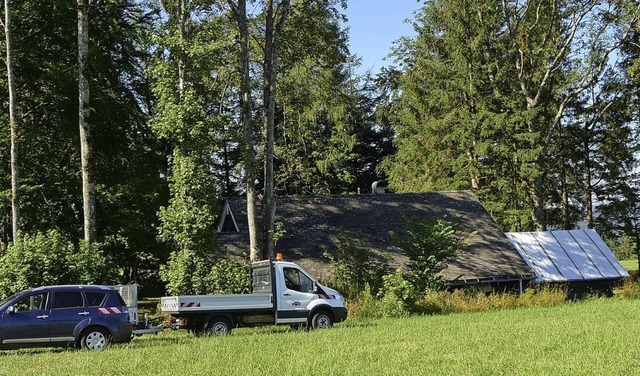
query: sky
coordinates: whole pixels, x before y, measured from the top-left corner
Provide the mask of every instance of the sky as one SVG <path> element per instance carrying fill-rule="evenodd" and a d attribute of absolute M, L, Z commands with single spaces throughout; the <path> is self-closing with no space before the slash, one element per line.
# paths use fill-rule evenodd
<path fill-rule="evenodd" d="M 346 14 L 349 20 L 350 52 L 356 55 L 362 59 L 361 71 L 371 70 L 375 75 L 383 66 L 393 65 L 393 61 L 388 58 L 384 60 L 385 56 L 389 54 L 393 42 L 403 36 L 415 36 L 412 25 L 403 21 L 407 19 L 413 19 L 413 12 L 420 8 L 422 1 L 414 0 L 349 0 Z"/>

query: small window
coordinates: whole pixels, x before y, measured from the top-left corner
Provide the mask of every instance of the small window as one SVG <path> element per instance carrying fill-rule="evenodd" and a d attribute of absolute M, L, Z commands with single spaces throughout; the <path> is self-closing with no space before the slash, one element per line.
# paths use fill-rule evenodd
<path fill-rule="evenodd" d="M 82 294 L 79 290 L 78 292 L 56 292 L 55 295 L 53 308 L 68 308 L 83 307 L 84 303 L 83 302 Z"/>
<path fill-rule="evenodd" d="M 44 310 L 46 307 L 46 299 L 47 293 L 39 293 L 41 294 L 36 294 L 25 297 L 16 303 L 15 302 L 14 306 L 18 312 L 31 311 Z"/>
<path fill-rule="evenodd" d="M 97 307 L 101 306 L 105 298 L 106 294 L 104 293 L 90 292 L 86 292 L 85 295 L 87 302 L 87 306 L 90 307 Z"/>
<path fill-rule="evenodd" d="M 284 268 L 283 272 L 285 280 L 285 286 L 289 289 L 301 292 L 313 292 L 313 281 L 307 276 L 299 270 L 294 268 Z"/>

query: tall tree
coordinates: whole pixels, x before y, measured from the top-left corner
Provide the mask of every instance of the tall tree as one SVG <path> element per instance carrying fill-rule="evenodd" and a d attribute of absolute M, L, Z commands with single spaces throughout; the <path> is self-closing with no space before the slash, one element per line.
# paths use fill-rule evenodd
<path fill-rule="evenodd" d="M 253 117 L 252 113 L 253 103 L 251 90 L 250 53 L 250 36 L 247 15 L 246 0 L 238 0 L 237 3 L 232 0 L 227 1 L 232 10 L 233 14 L 238 26 L 238 36 L 237 40 L 239 60 L 240 90 L 241 121 L 243 132 L 243 153 L 245 176 L 245 184 L 247 203 L 247 216 L 250 239 L 250 260 L 254 261 L 260 258 L 257 215 L 256 178 L 257 174 L 256 167 Z"/>
<path fill-rule="evenodd" d="M 439 0 L 427 4 L 423 9 L 417 38 L 399 52 L 406 72 L 401 80 L 396 144 L 399 152 L 385 164 L 392 186 L 399 190 L 475 188 L 488 208 L 505 228 L 511 230 L 545 229 L 548 221 L 549 197 L 556 196 L 553 180 L 558 173 L 557 152 L 568 107 L 577 101 L 586 90 L 599 84 L 612 54 L 628 36 L 636 17 L 632 16 L 622 22 L 616 2 L 584 1 L 580 2 L 531 0 L 525 1 L 473 1 Z"/>
<path fill-rule="evenodd" d="M 276 199 L 274 185 L 274 145 L 276 92 L 279 61 L 279 52 L 281 45 L 282 31 L 290 10 L 290 0 L 266 0 L 265 9 L 265 23 L 263 73 L 263 115 L 265 139 L 264 182 L 263 210 L 264 256 L 270 258 L 274 256 L 274 238 L 276 207 Z"/>
<path fill-rule="evenodd" d="M 157 98 L 152 111 L 151 126 L 158 136 L 167 143 L 170 153 L 167 157 L 170 201 L 158 211 L 161 222 L 160 237 L 173 245 L 174 251 L 173 259 L 177 262 L 181 259 L 192 257 L 209 266 L 212 261 L 210 255 L 216 248 L 216 219 L 219 207 L 217 199 L 218 191 L 208 165 L 209 157 L 218 146 L 216 136 L 226 120 L 219 110 L 220 93 L 226 85 L 225 77 L 211 68 L 222 61 L 231 41 L 222 37 L 226 26 L 213 1 L 167 0 L 159 4 L 161 16 L 158 20 L 154 49 L 155 56 L 149 70 L 153 92 Z"/>
<path fill-rule="evenodd" d="M 11 149 L 11 192 L 12 214 L 12 239 L 14 244 L 17 242 L 20 220 L 19 171 L 19 142 L 18 125 L 16 116 L 16 90 L 14 76 L 14 59 L 12 27 L 12 11 L 11 0 L 5 0 L 5 18 L 4 23 L 5 39 L 6 57 L 7 79 L 9 107 L 9 121 Z"/>
<path fill-rule="evenodd" d="M 91 112 L 89 101 L 90 99 L 90 90 L 88 77 L 89 27 L 89 15 L 91 0 L 77 0 L 78 22 L 77 20 L 78 36 L 78 90 L 79 94 L 78 105 L 81 157 L 83 212 L 84 240 L 91 246 L 96 240 L 95 190 L 95 184 L 92 166 L 92 128 L 89 120 Z"/>

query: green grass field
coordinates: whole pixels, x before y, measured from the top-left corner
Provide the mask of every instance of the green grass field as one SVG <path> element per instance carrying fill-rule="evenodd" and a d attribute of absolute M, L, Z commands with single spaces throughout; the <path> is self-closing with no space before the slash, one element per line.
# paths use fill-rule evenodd
<path fill-rule="evenodd" d="M 620 260 L 621 265 L 628 271 L 630 272 L 634 271 L 638 271 L 638 260 L 636 259 L 630 259 L 628 260 Z"/>
<path fill-rule="evenodd" d="M 640 356 L 640 301 L 611 298 L 572 303 L 550 308 L 527 308 L 504 311 L 365 321 L 351 320 L 324 331 L 292 332 L 285 328 L 241 329 L 226 337 L 193 337 L 187 333 L 166 331 L 158 335 L 148 335 L 136 338 L 128 345 L 116 345 L 101 353 L 56 349 L 0 351 L 0 375 L 203 375 L 492 375 L 638 375 Z"/>

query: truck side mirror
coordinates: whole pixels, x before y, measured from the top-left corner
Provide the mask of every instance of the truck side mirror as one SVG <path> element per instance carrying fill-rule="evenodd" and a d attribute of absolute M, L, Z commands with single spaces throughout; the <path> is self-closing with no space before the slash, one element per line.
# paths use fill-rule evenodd
<path fill-rule="evenodd" d="M 10 306 L 6 309 L 6 313 L 10 315 L 14 315 L 17 311 L 17 308 L 16 310 L 15 306 L 12 305 Z"/>
<path fill-rule="evenodd" d="M 313 281 L 312 288 L 312 293 L 317 294 L 318 292 L 318 286 L 316 281 Z"/>

